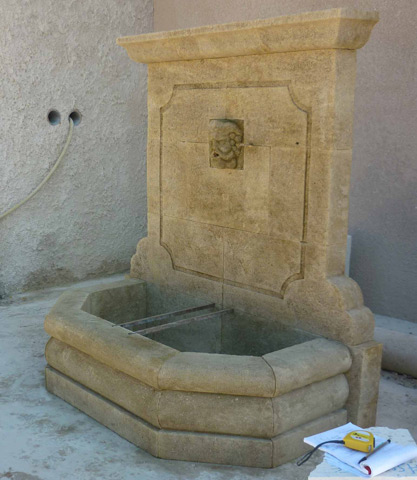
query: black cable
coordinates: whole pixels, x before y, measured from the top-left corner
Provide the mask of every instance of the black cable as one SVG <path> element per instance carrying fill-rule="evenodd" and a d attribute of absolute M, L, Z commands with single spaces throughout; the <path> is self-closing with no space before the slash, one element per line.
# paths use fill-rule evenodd
<path fill-rule="evenodd" d="M 333 440 L 329 441 L 326 441 L 319 444 L 310 451 L 306 453 L 306 454 L 297 461 L 297 466 L 300 466 L 307 461 L 308 461 L 315 451 L 321 447 L 323 445 L 329 443 L 344 444 L 344 441 L 342 440 Z"/>

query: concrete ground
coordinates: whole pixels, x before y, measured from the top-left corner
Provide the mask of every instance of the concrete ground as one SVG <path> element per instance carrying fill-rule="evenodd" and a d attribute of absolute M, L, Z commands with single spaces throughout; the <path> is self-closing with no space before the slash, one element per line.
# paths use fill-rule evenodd
<path fill-rule="evenodd" d="M 215 480 L 247 479 L 304 480 L 321 459 L 320 454 L 300 468 L 292 463 L 270 470 L 170 461 L 157 459 L 136 447 L 58 398 L 48 393 L 44 387 L 44 349 L 48 336 L 43 330 L 43 319 L 60 294 L 66 289 L 90 285 L 95 283 L 119 280 L 123 276 L 114 276 L 108 278 L 16 296 L 7 304 L 0 304 L 0 478 L 19 480 L 90 480 L 170 479 Z M 390 373 L 382 372 L 377 424 L 394 428 L 407 428 L 417 440 L 417 380 Z"/>

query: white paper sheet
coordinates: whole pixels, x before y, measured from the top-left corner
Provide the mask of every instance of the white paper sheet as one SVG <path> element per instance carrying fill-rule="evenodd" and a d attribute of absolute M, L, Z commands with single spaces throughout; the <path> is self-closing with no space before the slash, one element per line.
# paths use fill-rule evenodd
<path fill-rule="evenodd" d="M 393 442 L 384 446 L 367 460 L 360 464 L 358 463 L 365 455 L 364 453 L 346 448 L 345 446 L 338 444 L 330 444 L 324 445 L 319 449 L 332 455 L 342 462 L 354 468 L 366 478 L 371 478 L 394 467 L 417 457 L 417 445 L 412 445 L 402 446 Z M 332 440 L 341 440 L 349 433 L 355 430 L 361 430 L 361 428 L 351 423 L 345 425 L 322 433 L 305 438 L 304 441 L 313 447 L 325 441 Z M 375 447 L 382 443 L 387 439 L 375 436 Z M 365 467 L 369 467 L 371 472 L 370 475 Z"/>

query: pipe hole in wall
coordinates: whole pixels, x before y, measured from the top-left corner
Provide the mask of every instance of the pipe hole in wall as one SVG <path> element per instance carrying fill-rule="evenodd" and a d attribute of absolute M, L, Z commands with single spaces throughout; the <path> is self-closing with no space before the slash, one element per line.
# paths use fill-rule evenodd
<path fill-rule="evenodd" d="M 82 117 L 79 111 L 75 110 L 70 113 L 69 118 L 71 118 L 75 126 L 79 125 L 80 122 Z"/>
<path fill-rule="evenodd" d="M 53 109 L 49 111 L 47 118 L 49 123 L 54 126 L 58 125 L 61 121 L 61 117 L 60 113 L 56 110 Z"/>

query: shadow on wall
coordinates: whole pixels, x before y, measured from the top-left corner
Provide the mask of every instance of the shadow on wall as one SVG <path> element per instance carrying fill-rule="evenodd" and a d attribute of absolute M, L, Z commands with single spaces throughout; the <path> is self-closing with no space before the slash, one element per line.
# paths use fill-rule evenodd
<path fill-rule="evenodd" d="M 394 278 L 389 273 L 398 269 L 405 272 L 417 272 L 417 255 L 404 256 L 403 251 L 415 251 L 415 245 L 411 246 L 405 241 L 401 242 L 398 238 L 394 240 L 390 235 L 384 236 L 375 234 L 365 230 L 353 230 L 351 233 L 353 238 L 352 242 L 350 276 L 360 284 L 364 297 L 365 304 L 375 313 L 398 318 L 398 312 L 403 312 L 401 319 L 410 321 L 417 322 L 417 297 L 408 284 L 409 279 L 405 274 L 402 279 Z M 385 256 L 387 251 L 391 252 L 390 257 Z"/>
<path fill-rule="evenodd" d="M 112 261 L 104 260 L 94 272 L 87 275 L 82 278 L 78 278 L 71 270 L 57 266 L 53 263 L 49 266 L 41 268 L 27 275 L 23 290 L 24 291 L 28 291 L 42 288 L 47 286 L 56 285 L 62 285 L 82 280 L 86 280 L 106 275 L 109 275 L 126 271 L 128 274 L 128 268 L 125 262 L 116 260 Z"/>

